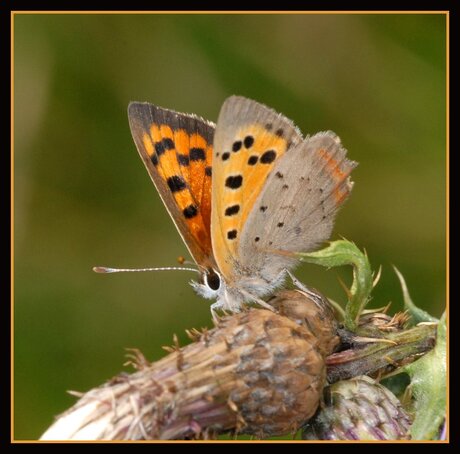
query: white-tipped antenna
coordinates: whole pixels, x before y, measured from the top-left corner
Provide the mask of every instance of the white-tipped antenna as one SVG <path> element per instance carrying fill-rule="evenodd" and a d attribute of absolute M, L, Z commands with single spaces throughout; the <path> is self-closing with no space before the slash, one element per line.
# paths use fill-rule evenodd
<path fill-rule="evenodd" d="M 195 272 L 200 273 L 200 271 L 194 268 L 180 267 L 168 267 L 146 268 L 137 269 L 115 268 L 106 267 L 96 266 L 98 267 L 93 267 L 93 271 L 97 273 L 106 273 L 129 272 L 136 272 L 159 271 L 170 271 L 174 270 L 179 271 L 191 271 Z"/>

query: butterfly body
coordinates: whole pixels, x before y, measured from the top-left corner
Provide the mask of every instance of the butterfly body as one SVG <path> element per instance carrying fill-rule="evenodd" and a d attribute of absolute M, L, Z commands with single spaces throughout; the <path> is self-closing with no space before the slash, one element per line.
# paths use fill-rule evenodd
<path fill-rule="evenodd" d="M 304 138 L 290 120 L 267 107 L 244 97 L 232 96 L 225 101 L 216 125 L 194 115 L 183 114 L 146 103 L 131 103 L 128 110 L 131 131 L 140 155 L 164 203 L 192 256 L 202 272 L 201 282 L 191 282 L 194 289 L 205 298 L 217 299 L 211 308 L 238 311 L 246 301 L 266 305 L 262 299 L 283 283 L 286 273 L 298 263 L 294 253 L 311 251 L 329 238 L 337 210 L 348 196 L 353 186 L 348 176 L 356 164 L 346 158 L 346 152 L 335 133 L 325 132 Z"/>

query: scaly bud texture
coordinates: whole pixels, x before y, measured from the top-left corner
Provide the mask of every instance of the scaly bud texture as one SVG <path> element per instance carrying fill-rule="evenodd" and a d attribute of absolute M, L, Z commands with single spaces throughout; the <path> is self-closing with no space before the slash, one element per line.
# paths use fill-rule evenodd
<path fill-rule="evenodd" d="M 321 296 L 296 290 L 282 290 L 269 302 L 277 309 L 278 313 L 262 309 L 254 309 L 222 318 L 214 329 L 200 333 L 195 331 L 193 344 L 180 348 L 172 349 L 171 353 L 161 360 L 150 364 L 139 356 L 136 365 L 139 370 L 132 374 L 121 374 L 102 386 L 84 394 L 74 406 L 60 417 L 42 436 L 42 440 L 71 439 L 89 440 L 104 439 L 178 439 L 191 438 L 229 431 L 253 434 L 260 438 L 296 432 L 315 412 L 322 394 L 326 376 L 325 359 L 338 342 L 335 323 L 327 303 Z"/>
<path fill-rule="evenodd" d="M 325 389 L 326 401 L 325 405 L 320 409 L 315 417 L 306 424 L 302 434 L 303 439 L 315 440 L 319 439 L 326 440 L 392 440 L 409 439 L 408 431 L 411 424 L 411 418 L 405 411 L 400 402 L 388 389 L 366 376 L 362 376 L 349 380 L 339 382 Z"/>

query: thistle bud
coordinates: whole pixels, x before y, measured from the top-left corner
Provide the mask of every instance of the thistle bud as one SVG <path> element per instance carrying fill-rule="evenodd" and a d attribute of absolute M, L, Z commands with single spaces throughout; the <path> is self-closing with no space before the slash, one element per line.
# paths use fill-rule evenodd
<path fill-rule="evenodd" d="M 338 382 L 325 389 L 325 402 L 314 417 L 305 426 L 302 433 L 302 438 L 309 440 L 317 439 L 328 440 L 394 440 L 409 439 L 408 431 L 411 424 L 411 418 L 403 408 L 399 400 L 386 388 L 367 376 L 363 376 L 352 379 Z"/>

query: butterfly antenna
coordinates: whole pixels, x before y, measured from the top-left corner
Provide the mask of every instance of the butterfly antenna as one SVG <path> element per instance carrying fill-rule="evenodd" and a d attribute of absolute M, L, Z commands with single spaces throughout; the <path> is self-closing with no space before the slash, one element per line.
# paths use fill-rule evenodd
<path fill-rule="evenodd" d="M 93 267 L 93 271 L 97 273 L 106 273 L 129 272 L 136 272 L 159 271 L 191 271 L 195 272 L 200 273 L 200 271 L 194 268 L 182 267 L 165 267 L 147 268 L 133 269 L 119 268 L 115 268 L 96 266 L 98 267 Z"/>

